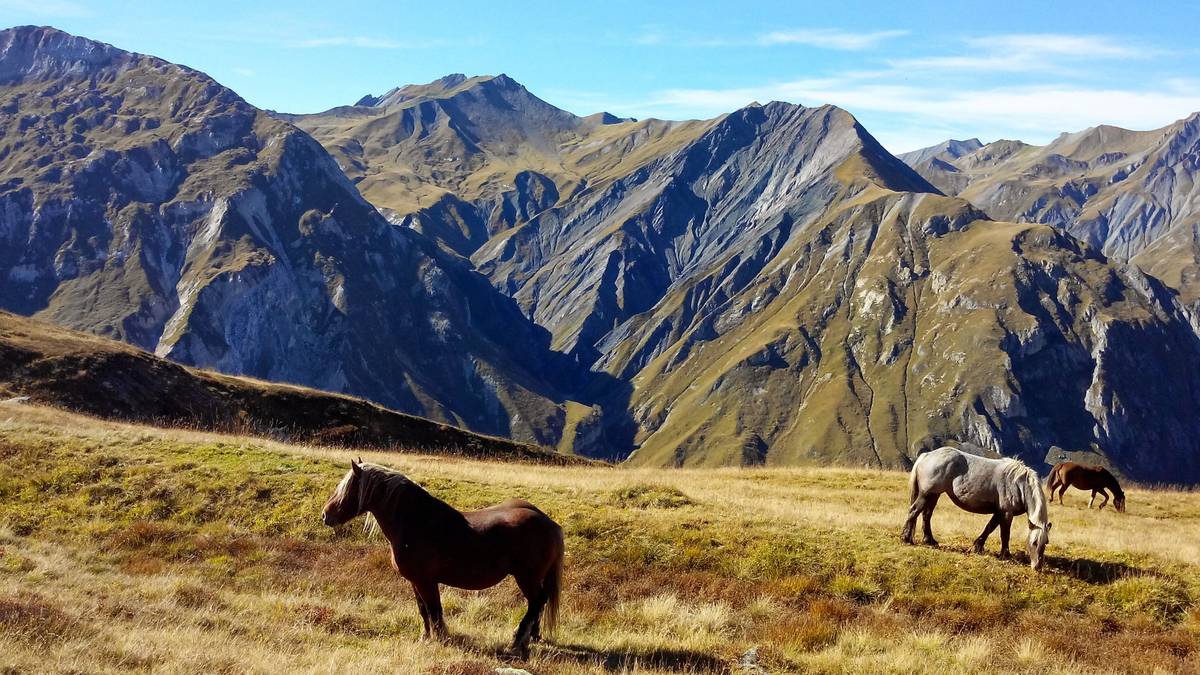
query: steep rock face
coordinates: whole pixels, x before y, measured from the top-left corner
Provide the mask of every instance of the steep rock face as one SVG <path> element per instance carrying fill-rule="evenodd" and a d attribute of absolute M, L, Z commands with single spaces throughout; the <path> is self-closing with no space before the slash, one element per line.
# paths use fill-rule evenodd
<path fill-rule="evenodd" d="M 512 294 L 536 322 L 552 331 L 555 347 L 588 364 L 600 355 L 595 345 L 626 320 L 655 306 L 673 286 L 693 275 L 720 270 L 734 285 L 752 277 L 791 233 L 839 197 L 842 187 L 835 173 L 852 155 L 858 163 L 856 170 L 875 175 L 885 174 L 896 189 L 933 190 L 930 186 L 879 147 L 846 112 L 832 107 L 810 108 L 774 102 L 766 106 L 751 106 L 720 119 L 694 141 L 605 185 L 597 185 L 569 203 L 543 212 L 508 236 L 492 240 L 472 257 L 476 264 L 500 288 Z M 729 251 L 737 251 L 736 261 L 727 270 Z"/>
<path fill-rule="evenodd" d="M 410 229 L 392 226 L 361 197 L 323 148 L 305 133 L 258 110 L 206 76 L 186 68 L 42 28 L 25 27 L 0 32 L 0 302 L 4 308 L 131 343 L 183 363 L 365 396 L 401 410 L 463 424 L 473 429 L 555 444 L 565 415 L 544 375 L 556 360 L 547 350 L 547 336 L 469 267 Z"/>
<path fill-rule="evenodd" d="M 1161 285 L 1138 272 L 1109 266 L 1098 254 L 1045 226 L 992 223 L 961 203 L 932 196 L 869 191 L 852 205 L 836 208 L 806 234 L 794 238 L 743 290 L 695 310 L 695 290 L 721 283 L 721 274 L 693 282 L 615 335 L 600 366 L 611 372 L 631 372 L 633 387 L 628 406 L 638 465 L 823 462 L 833 460 L 906 467 L 918 451 L 950 441 L 969 442 L 1040 466 L 1050 446 L 1097 453 L 1125 474 L 1148 480 L 1195 480 L 1200 474 L 1199 426 L 1188 410 L 1200 400 L 1194 369 L 1200 365 L 1200 346 L 1177 305 Z"/>
<path fill-rule="evenodd" d="M 916 161 L 919 152 L 905 158 L 922 174 L 949 194 L 959 194 L 996 218 L 1018 222 L 1041 222 L 1061 227 L 1120 261 L 1131 261 L 1177 290 L 1194 309 L 1200 301 L 1200 247 L 1195 240 L 1200 221 L 1200 190 L 1196 178 L 1200 160 L 1200 112 L 1157 131 L 1135 132 L 1107 125 L 1063 135 L 1046 146 L 1028 146 L 1004 140 L 958 157 L 938 156 L 934 163 Z"/>

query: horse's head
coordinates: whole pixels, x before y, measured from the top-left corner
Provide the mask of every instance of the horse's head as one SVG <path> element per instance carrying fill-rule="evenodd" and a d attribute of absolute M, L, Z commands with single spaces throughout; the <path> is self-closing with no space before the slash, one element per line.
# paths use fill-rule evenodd
<path fill-rule="evenodd" d="M 359 462 L 351 460 L 351 466 L 323 508 L 322 517 L 325 525 L 333 527 L 346 523 L 359 515 L 364 511 L 363 488 L 363 479 L 364 469 Z"/>
<path fill-rule="evenodd" d="M 1053 523 L 1046 522 L 1044 527 L 1035 526 L 1031 521 L 1027 548 L 1031 566 L 1035 572 L 1041 569 L 1044 559 L 1044 552 L 1049 540 L 1048 535 Z"/>
<path fill-rule="evenodd" d="M 1125 496 L 1124 493 L 1117 493 L 1114 497 L 1114 508 L 1119 512 L 1124 513 L 1126 510 Z"/>

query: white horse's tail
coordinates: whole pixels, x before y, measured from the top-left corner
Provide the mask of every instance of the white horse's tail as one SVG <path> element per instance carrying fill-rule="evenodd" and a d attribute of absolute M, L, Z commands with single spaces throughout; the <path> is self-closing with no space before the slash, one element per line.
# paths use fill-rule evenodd
<path fill-rule="evenodd" d="M 909 480 L 910 500 L 910 504 L 916 501 L 919 493 L 919 488 L 917 476 L 917 470 L 921 457 L 918 457 L 916 461 L 914 461 L 913 466 L 910 472 Z"/>

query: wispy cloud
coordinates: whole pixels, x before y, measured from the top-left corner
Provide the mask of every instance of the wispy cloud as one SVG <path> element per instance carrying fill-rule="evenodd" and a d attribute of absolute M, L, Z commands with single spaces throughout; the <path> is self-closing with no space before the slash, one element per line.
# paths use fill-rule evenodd
<path fill-rule="evenodd" d="M 0 10 L 8 12 L 37 16 L 60 18 L 80 18 L 93 16 L 94 12 L 89 8 L 79 3 L 66 0 L 0 0 Z"/>
<path fill-rule="evenodd" d="M 964 39 L 957 53 L 931 56 L 890 60 L 889 65 L 903 71 L 924 70 L 1018 72 L 1055 71 L 1071 64 L 1100 60 L 1145 58 L 1155 53 L 1153 49 L 1103 36 L 1056 34 L 1007 34 Z"/>
<path fill-rule="evenodd" d="M 908 30 L 888 30 L 869 32 L 853 32 L 834 29 L 796 29 L 798 30 L 776 31 L 759 36 L 758 44 L 769 46 L 773 45 L 796 44 L 828 49 L 854 51 L 872 48 L 885 41 L 910 34 Z"/>
<path fill-rule="evenodd" d="M 232 69 L 234 73 L 242 77 L 253 77 L 257 74 L 254 70 L 246 67 L 236 67 Z"/>
<path fill-rule="evenodd" d="M 647 26 L 632 38 L 632 43 L 645 46 L 708 47 L 767 47 L 783 45 L 798 45 L 830 50 L 859 51 L 873 48 L 885 41 L 910 34 L 907 30 L 887 30 L 859 32 L 830 28 L 802 28 L 774 31 L 757 35 L 727 36 L 700 35 L 681 33 L 659 26 Z"/>

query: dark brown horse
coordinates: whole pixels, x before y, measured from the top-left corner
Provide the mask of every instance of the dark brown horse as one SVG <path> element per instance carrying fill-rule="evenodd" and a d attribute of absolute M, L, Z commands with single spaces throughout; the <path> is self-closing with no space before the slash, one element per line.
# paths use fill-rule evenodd
<path fill-rule="evenodd" d="M 439 584 L 473 590 L 486 589 L 513 575 L 529 606 L 514 635 L 512 650 L 527 658 L 529 641 L 540 639 L 543 608 L 547 632 L 552 634 L 557 620 L 561 586 L 564 545 L 562 529 L 549 517 L 526 500 L 513 499 L 478 511 L 460 512 L 435 497 L 399 473 L 377 465 L 351 461 L 351 467 L 323 509 L 323 522 L 330 526 L 339 526 L 362 514 L 371 513 L 391 545 L 394 568 L 411 583 L 424 624 L 423 638 L 447 636 L 440 599 Z"/>
<path fill-rule="evenodd" d="M 1060 504 L 1063 504 L 1063 495 L 1069 487 L 1092 491 L 1091 499 L 1087 506 L 1091 508 L 1097 495 L 1099 494 L 1104 498 L 1099 508 L 1103 509 L 1110 499 L 1106 489 L 1113 492 L 1115 509 L 1120 512 L 1125 512 L 1125 495 L 1115 476 L 1104 467 L 1095 465 L 1084 465 L 1073 462 L 1062 462 L 1053 468 L 1048 479 L 1047 486 L 1052 502 L 1057 489 Z"/>

